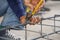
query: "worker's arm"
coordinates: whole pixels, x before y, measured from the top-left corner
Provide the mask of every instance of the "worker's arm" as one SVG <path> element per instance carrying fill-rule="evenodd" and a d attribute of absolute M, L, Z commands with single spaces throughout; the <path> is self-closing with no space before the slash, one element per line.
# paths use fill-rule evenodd
<path fill-rule="evenodd" d="M 24 0 L 24 4 L 31 9 L 31 10 L 35 8 L 35 7 L 41 0 Z M 41 4 L 40 8 L 44 6 L 43 5 L 46 3 L 44 2 L 46 1 L 42 0 L 43 1 L 42 6 Z M 38 8 L 37 12 L 39 10 Z"/>
<path fill-rule="evenodd" d="M 23 3 L 22 0 L 7 0 L 9 5 L 18 18 L 20 19 L 20 17 L 25 15 L 25 11 L 23 7 Z"/>

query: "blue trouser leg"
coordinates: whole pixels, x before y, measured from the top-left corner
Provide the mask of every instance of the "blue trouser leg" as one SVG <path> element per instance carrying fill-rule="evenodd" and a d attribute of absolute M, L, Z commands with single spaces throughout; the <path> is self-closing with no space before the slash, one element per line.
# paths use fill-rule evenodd
<path fill-rule="evenodd" d="M 19 29 L 23 29 L 24 26 L 22 25 L 15 14 L 11 9 L 10 7 L 9 7 L 6 14 L 5 13 L 4 18 L 1 25 L 3 26 L 7 26 L 16 27 L 17 26 L 21 28 Z"/>

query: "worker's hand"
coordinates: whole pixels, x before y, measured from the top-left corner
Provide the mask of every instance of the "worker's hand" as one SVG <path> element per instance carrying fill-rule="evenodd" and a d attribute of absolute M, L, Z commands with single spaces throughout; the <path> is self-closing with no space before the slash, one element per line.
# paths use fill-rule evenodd
<path fill-rule="evenodd" d="M 37 4 L 40 0 L 24 0 L 24 4 L 28 7 L 29 7 L 32 12 L 33 10 Z M 41 6 L 42 8 L 45 2 L 42 2 L 44 3 L 40 6 L 38 10 L 35 11 L 37 12 L 40 8 L 41 10 Z"/>
<path fill-rule="evenodd" d="M 39 17 L 33 17 L 31 18 L 30 19 L 30 24 L 36 24 L 40 22 L 41 21 Z"/>
<path fill-rule="evenodd" d="M 22 16 L 21 18 L 20 16 L 20 20 L 21 24 L 25 24 L 26 21 L 26 16 Z M 30 17 L 32 15 L 28 13 L 27 15 L 29 15 L 27 17 Z M 29 18 L 29 20 L 30 20 L 30 19 Z"/>
<path fill-rule="evenodd" d="M 21 18 L 20 16 L 20 20 L 21 24 L 25 24 L 26 20 L 26 16 L 22 16 Z"/>
<path fill-rule="evenodd" d="M 31 24 L 35 24 L 40 22 L 40 21 L 39 17 L 33 17 L 29 19 L 30 23 Z M 25 24 L 26 20 L 26 16 L 22 16 L 21 18 L 20 16 L 20 20 L 21 24 Z"/>
<path fill-rule="evenodd" d="M 24 0 L 24 4 L 28 7 L 29 7 L 32 12 L 34 7 L 31 3 L 30 0 Z"/>
<path fill-rule="evenodd" d="M 34 6 L 36 6 L 40 0 L 31 0 L 31 2 L 30 3 Z"/>

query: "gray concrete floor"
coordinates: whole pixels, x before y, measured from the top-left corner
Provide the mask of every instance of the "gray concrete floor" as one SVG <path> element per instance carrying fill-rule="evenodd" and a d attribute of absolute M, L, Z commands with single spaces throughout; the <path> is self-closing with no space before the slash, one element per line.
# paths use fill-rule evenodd
<path fill-rule="evenodd" d="M 60 2 L 59 1 L 55 2 L 57 1 L 53 2 L 49 1 L 46 3 L 46 7 L 50 8 L 51 10 L 48 12 L 43 12 L 46 13 L 42 15 L 44 18 L 51 17 L 55 15 L 56 14 L 58 14 L 59 16 L 60 12 Z M 31 40 L 37 38 L 42 35 L 40 35 L 41 26 L 37 24 L 35 25 L 29 25 L 28 23 L 27 28 L 29 30 L 31 30 L 35 32 L 28 31 L 28 36 L 27 34 L 28 38 L 26 39 Z M 25 31 L 23 30 L 13 30 L 9 31 L 9 34 L 14 36 L 14 38 L 21 38 L 21 40 L 25 40 Z M 54 31 L 54 27 L 47 26 L 43 26 L 43 33 L 49 34 L 50 33 L 54 32 L 53 29 Z M 49 38 L 55 40 L 60 40 L 60 34 L 52 34 L 54 35 L 50 35 Z M 51 25 L 55 24 L 53 22 L 55 21 L 49 20 L 45 20 L 44 19 L 43 24 Z M 60 22 L 57 22 L 56 20 L 56 26 L 60 26 Z M 38 40 L 46 40 L 48 39 L 38 38 L 40 39 L 35 39 Z M 56 28 L 57 31 L 60 30 L 60 28 Z M 55 18 L 59 20 L 60 18 Z M 2 21 L 2 20 L 1 19 L 1 21 Z"/>

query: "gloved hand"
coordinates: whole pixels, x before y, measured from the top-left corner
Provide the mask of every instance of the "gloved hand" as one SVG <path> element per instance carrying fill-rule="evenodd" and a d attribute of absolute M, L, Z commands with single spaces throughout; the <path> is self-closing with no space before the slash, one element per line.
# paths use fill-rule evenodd
<path fill-rule="evenodd" d="M 24 4 L 28 7 L 29 7 L 32 12 L 33 10 L 40 0 L 24 0 Z M 35 11 L 38 12 L 43 6 L 45 2 L 43 2 L 39 8 L 39 9 Z"/>
<path fill-rule="evenodd" d="M 33 25 L 38 23 L 42 20 L 38 17 L 34 17 L 30 18 L 30 24 L 34 24 Z"/>
<path fill-rule="evenodd" d="M 40 18 L 38 17 L 32 17 L 27 21 L 30 21 L 30 24 L 36 24 L 40 22 Z M 21 18 L 20 16 L 20 20 L 21 24 L 25 24 L 26 20 L 26 16 L 22 16 Z"/>

